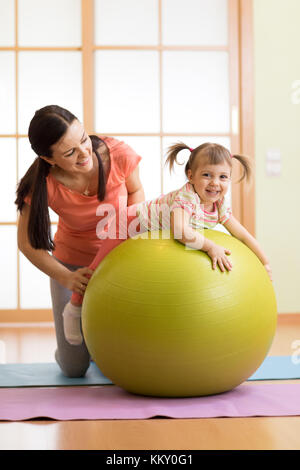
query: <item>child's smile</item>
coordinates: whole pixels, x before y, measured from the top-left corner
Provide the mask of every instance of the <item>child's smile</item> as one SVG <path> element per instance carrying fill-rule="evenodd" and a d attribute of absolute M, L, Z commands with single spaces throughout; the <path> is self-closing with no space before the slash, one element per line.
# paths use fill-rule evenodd
<path fill-rule="evenodd" d="M 220 192 L 221 191 L 212 190 L 208 188 L 207 187 L 206 192 L 208 195 L 209 196 L 213 197 L 217 196 Z"/>
<path fill-rule="evenodd" d="M 231 168 L 226 162 L 215 165 L 210 164 L 206 161 L 198 164 L 196 169 L 193 171 L 189 169 L 189 180 L 191 184 L 193 184 L 195 190 L 199 196 L 201 202 L 207 210 L 212 210 L 213 206 L 213 203 L 224 197 L 228 190 L 231 176 Z"/>

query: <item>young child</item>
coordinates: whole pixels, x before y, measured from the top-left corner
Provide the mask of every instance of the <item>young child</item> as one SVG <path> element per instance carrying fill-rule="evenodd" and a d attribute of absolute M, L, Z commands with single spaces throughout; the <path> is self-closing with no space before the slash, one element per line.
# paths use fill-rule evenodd
<path fill-rule="evenodd" d="M 181 188 L 151 201 L 141 203 L 127 208 L 125 216 L 118 219 L 125 221 L 125 225 L 119 223 L 114 237 L 104 239 L 98 253 L 89 268 L 93 271 L 107 254 L 115 247 L 128 238 L 149 230 L 171 229 L 175 239 L 191 248 L 204 251 L 211 258 L 213 270 L 218 266 L 223 271 L 231 271 L 233 267 L 228 257 L 230 251 L 208 239 L 196 229 L 203 228 L 213 229 L 219 222 L 223 225 L 230 233 L 248 246 L 257 256 L 265 267 L 272 281 L 271 270 L 266 256 L 256 240 L 237 220 L 232 214 L 231 210 L 225 200 L 231 179 L 233 157 L 239 161 L 243 168 L 243 175 L 240 181 L 244 178 L 249 180 L 251 172 L 249 161 L 247 157 L 238 155 L 231 155 L 227 149 L 220 145 L 212 143 L 205 143 L 192 150 L 181 142 L 170 147 L 167 154 L 167 163 L 172 171 L 177 156 L 180 151 L 187 149 L 191 152 L 189 159 L 185 167 L 185 172 L 188 182 Z M 70 301 L 66 306 L 63 313 L 65 338 L 68 342 L 75 345 L 82 342 L 81 327 L 80 329 L 82 296 L 74 291 Z M 112 224 L 117 219 L 112 219 Z"/>

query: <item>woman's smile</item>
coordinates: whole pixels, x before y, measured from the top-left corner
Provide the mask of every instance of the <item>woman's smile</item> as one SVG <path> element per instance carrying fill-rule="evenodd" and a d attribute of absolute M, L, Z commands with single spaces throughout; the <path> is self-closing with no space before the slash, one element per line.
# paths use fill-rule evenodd
<path fill-rule="evenodd" d="M 77 162 L 77 165 L 81 166 L 85 166 L 88 165 L 88 164 L 90 160 L 90 158 L 88 157 L 83 160 L 79 162 Z"/>

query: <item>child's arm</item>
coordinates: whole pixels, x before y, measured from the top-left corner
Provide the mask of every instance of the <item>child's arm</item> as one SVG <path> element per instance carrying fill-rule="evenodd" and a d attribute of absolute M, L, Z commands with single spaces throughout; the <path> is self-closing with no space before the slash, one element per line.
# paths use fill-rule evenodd
<path fill-rule="evenodd" d="M 268 259 L 257 241 L 240 223 L 235 217 L 231 215 L 230 219 L 224 223 L 225 228 L 236 238 L 237 238 L 245 244 L 255 253 L 262 263 L 267 271 L 270 278 L 272 281 L 272 274 Z"/>
<path fill-rule="evenodd" d="M 212 261 L 212 268 L 215 269 L 218 264 L 223 273 L 226 269 L 230 271 L 232 267 L 231 263 L 226 255 L 231 253 L 230 251 L 223 247 L 214 243 L 213 241 L 209 240 L 196 230 L 189 226 L 189 222 L 190 216 L 188 212 L 181 208 L 175 208 L 171 214 L 171 229 L 174 235 L 174 238 L 185 245 L 194 249 L 206 252 Z"/>

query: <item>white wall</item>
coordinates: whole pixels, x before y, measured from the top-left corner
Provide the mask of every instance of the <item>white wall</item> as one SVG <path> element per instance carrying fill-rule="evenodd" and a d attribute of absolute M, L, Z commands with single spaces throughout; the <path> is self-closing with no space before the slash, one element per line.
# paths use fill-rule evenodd
<path fill-rule="evenodd" d="M 299 52 L 300 34 L 299 24 L 300 12 L 300 0 L 254 0 L 255 64 L 255 126 L 256 178 L 256 216 L 257 238 L 268 254 L 273 270 L 279 313 L 300 312 L 300 246 L 299 242 L 300 224 L 299 218 L 300 190 L 299 180 L 300 170 L 300 56 Z M 281 168 L 278 175 L 267 175 L 266 156 L 273 148 L 273 158 L 280 154 Z M 279 167 L 280 163 L 275 160 L 274 170 Z"/>

